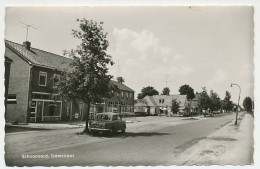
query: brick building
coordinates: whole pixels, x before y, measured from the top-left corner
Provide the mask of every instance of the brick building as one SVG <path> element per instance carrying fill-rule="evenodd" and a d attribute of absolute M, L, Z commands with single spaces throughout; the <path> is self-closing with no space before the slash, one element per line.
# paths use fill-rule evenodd
<path fill-rule="evenodd" d="M 54 80 L 53 75 L 67 68 L 70 68 L 69 65 L 72 60 L 68 58 L 38 49 L 31 47 L 31 43 L 27 41 L 23 43 L 23 45 L 6 40 L 5 43 L 5 57 L 10 62 L 6 62 L 6 70 L 8 76 L 9 84 L 6 90 L 7 96 L 7 100 L 5 117 L 7 122 L 14 121 L 27 123 L 28 122 L 62 121 L 79 120 L 83 120 L 87 106 L 82 102 L 74 103 L 68 102 L 61 97 L 54 89 Z M 123 111 L 133 111 L 134 99 L 134 91 L 121 83 L 112 81 L 111 83 L 116 84 L 122 93 L 122 97 L 117 97 L 118 94 L 110 99 L 106 99 L 103 104 L 92 105 L 92 111 L 96 112 L 111 111 L 110 107 L 115 106 L 116 102 Z M 100 110 L 100 105 L 104 106 Z M 9 66 L 11 62 L 11 67 Z M 131 97 L 127 96 L 131 95 Z"/>

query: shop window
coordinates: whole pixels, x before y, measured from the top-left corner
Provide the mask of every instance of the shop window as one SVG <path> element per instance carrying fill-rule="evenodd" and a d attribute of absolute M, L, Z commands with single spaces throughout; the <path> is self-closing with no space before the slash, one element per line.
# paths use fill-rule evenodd
<path fill-rule="evenodd" d="M 8 94 L 7 103 L 8 104 L 17 104 L 16 95 L 17 94 Z"/>
<path fill-rule="evenodd" d="M 39 86 L 46 86 L 47 78 L 47 73 L 45 72 L 41 72 L 40 70 L 39 75 Z"/>

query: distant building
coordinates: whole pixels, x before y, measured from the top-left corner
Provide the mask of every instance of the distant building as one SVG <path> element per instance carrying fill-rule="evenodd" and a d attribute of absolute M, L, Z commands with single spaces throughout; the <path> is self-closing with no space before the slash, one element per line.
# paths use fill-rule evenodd
<path fill-rule="evenodd" d="M 91 109 L 90 111 L 95 114 L 97 113 L 104 112 L 111 112 L 124 113 L 129 112 L 133 113 L 134 111 L 134 90 L 133 90 L 124 84 L 123 83 L 121 76 L 120 78 L 116 79 L 119 81 L 113 81 L 112 79 L 111 83 L 117 86 L 119 90 L 118 92 L 113 92 L 113 94 L 112 98 L 110 98 L 104 99 L 104 102 L 102 103 L 92 104 Z"/>
<path fill-rule="evenodd" d="M 54 74 L 62 71 L 66 68 L 70 68 L 69 64 L 72 62 L 72 59 L 61 56 L 45 51 L 31 47 L 31 43 L 27 41 L 22 44 L 23 45 L 6 40 L 5 41 L 5 56 L 6 60 L 5 64 L 6 74 L 5 72 L 6 94 L 6 110 L 5 117 L 7 122 L 13 121 L 24 122 L 24 123 L 31 122 L 62 121 L 77 120 L 83 120 L 85 117 L 86 105 L 82 102 L 73 103 L 67 101 L 59 95 L 54 89 L 54 83 L 55 79 L 53 78 Z M 119 87 L 121 94 L 117 100 L 112 98 L 105 101 L 103 111 L 109 111 L 111 106 L 120 105 L 121 111 L 133 111 L 133 104 L 134 92 L 124 84 L 112 81 L 111 83 L 115 83 Z"/>
<path fill-rule="evenodd" d="M 135 105 L 135 110 L 136 110 L 140 111 L 143 110 L 147 112 L 147 114 L 153 115 L 157 115 L 161 114 L 165 115 L 170 113 L 172 108 L 172 102 L 175 98 L 178 103 L 179 101 L 179 110 L 178 114 L 181 115 L 185 112 L 185 108 L 188 102 L 187 99 L 187 95 L 155 95 L 153 96 L 145 96 L 141 101 L 137 101 L 137 102 Z"/>

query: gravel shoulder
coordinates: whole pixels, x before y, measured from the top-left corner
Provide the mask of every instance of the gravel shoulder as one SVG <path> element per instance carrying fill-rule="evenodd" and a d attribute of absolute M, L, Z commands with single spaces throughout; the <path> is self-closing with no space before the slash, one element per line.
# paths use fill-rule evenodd
<path fill-rule="evenodd" d="M 254 119 L 252 115 L 247 113 L 239 113 L 238 124 L 239 125 L 235 126 L 233 121 L 227 124 L 215 132 L 188 149 L 184 152 L 177 158 L 173 160 L 175 164 L 180 165 L 246 165 L 253 164 L 254 139 L 253 138 L 254 123 Z"/>

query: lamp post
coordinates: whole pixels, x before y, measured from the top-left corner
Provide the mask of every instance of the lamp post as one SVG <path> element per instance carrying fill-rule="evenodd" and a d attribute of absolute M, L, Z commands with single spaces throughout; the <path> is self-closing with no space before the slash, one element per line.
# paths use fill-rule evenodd
<path fill-rule="evenodd" d="M 239 87 L 239 91 L 238 104 L 237 108 L 236 117 L 235 125 L 237 125 L 237 123 L 238 111 L 240 98 L 241 88 L 238 84 L 231 83 L 231 87 L 232 87 L 234 86 L 232 85 L 237 86 Z"/>

